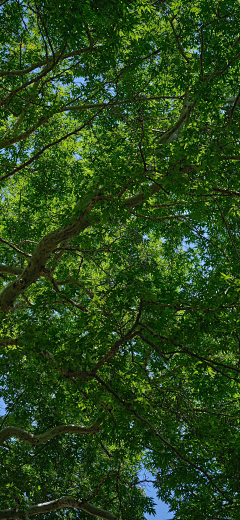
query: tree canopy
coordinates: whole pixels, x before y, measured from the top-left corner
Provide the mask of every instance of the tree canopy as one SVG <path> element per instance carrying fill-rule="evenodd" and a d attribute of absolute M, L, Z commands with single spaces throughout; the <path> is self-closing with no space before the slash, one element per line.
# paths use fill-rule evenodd
<path fill-rule="evenodd" d="M 175 520 L 238 519 L 240 504 L 240 403 L 240 357 L 239 272 L 240 250 L 239 111 L 240 1 L 209 0 L 4 0 L 0 7 L 1 201 L 0 244 L 0 396 L 7 406 L 0 427 L 0 520 L 11 519 L 27 520 L 31 516 L 46 520 L 56 518 L 89 520 L 93 517 L 114 520 L 144 520 L 146 513 L 154 512 L 153 500 L 145 495 L 138 477 L 142 464 L 152 472 L 158 496 L 168 504 Z"/>

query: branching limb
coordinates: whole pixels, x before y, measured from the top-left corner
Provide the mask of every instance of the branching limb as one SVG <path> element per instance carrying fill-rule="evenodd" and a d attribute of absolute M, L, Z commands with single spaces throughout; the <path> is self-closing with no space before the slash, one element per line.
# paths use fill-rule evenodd
<path fill-rule="evenodd" d="M 24 162 L 19 166 L 15 168 L 11 171 L 0 177 L 0 182 L 14 175 L 31 164 L 37 159 L 48 149 L 65 140 L 73 135 L 77 135 L 81 130 L 88 126 L 90 122 L 94 120 L 99 114 L 102 110 L 99 110 L 82 125 L 71 132 L 70 132 L 66 134 L 62 137 L 56 140 L 51 142 L 45 146 L 28 160 Z"/>
<path fill-rule="evenodd" d="M 4 139 L 0 144 L 0 150 L 22 141 L 26 139 L 31 135 L 39 128 L 43 125 L 49 122 L 49 120 L 57 114 L 60 113 L 72 111 L 77 111 L 77 112 L 85 110 L 110 108 L 114 106 L 122 106 L 122 105 L 134 103 L 138 101 L 142 101 L 142 99 L 132 98 L 134 99 L 130 99 L 121 101 L 114 101 L 99 103 L 88 103 L 77 105 L 65 105 L 52 113 L 48 113 L 44 118 L 44 116 L 40 117 L 36 123 L 31 127 L 20 134 L 9 139 Z M 152 100 L 162 99 L 164 96 L 158 96 L 154 97 L 144 98 L 145 102 Z M 12 97 L 16 92 L 10 94 L 6 100 L 9 101 L 9 97 Z M 28 85 L 26 83 L 26 88 Z"/>
<path fill-rule="evenodd" d="M 233 106 L 230 112 L 230 114 L 228 120 L 228 126 L 230 126 L 232 122 L 232 120 L 234 113 L 235 109 L 236 109 L 239 102 L 240 96 L 240 92 L 234 101 L 234 102 Z"/>
<path fill-rule="evenodd" d="M 213 197 L 212 198 L 216 204 L 220 213 L 225 226 L 230 240 L 238 258 L 239 260 L 240 258 L 240 254 L 237 249 L 233 240 L 232 235 L 230 231 L 229 227 L 223 213 L 219 204 L 217 200 Z"/>
<path fill-rule="evenodd" d="M 235 191 L 221 188 L 217 187 L 212 187 L 213 191 L 218 192 L 225 195 L 230 196 L 235 196 L 239 198 L 240 197 L 240 193 L 239 191 Z M 238 158 L 240 161 L 240 156 Z"/>
<path fill-rule="evenodd" d="M 63 300 L 57 300 L 55 303 L 66 305 L 66 302 L 72 306 L 77 308 L 84 312 L 88 312 L 88 308 L 80 304 L 78 304 L 74 301 L 71 299 L 69 299 L 63 295 L 62 294 Z M 68 307 L 69 309 L 69 305 L 67 305 Z"/>
<path fill-rule="evenodd" d="M 173 22 L 173 20 L 171 20 L 170 23 L 172 30 L 174 34 L 175 39 L 180 53 L 188 64 L 190 63 L 190 61 L 188 57 L 186 55 L 182 46 L 179 36 L 176 31 Z"/>
<path fill-rule="evenodd" d="M 26 510 L 23 510 L 16 508 L 0 510 L 0 520 L 13 520 L 11 519 L 25 520 L 27 514 L 28 517 L 33 515 L 44 514 L 54 511 L 66 508 L 73 508 L 82 510 L 96 517 L 101 518 L 105 520 L 117 520 L 117 517 L 113 514 L 85 501 L 83 502 L 73 497 L 69 496 L 63 496 L 58 499 L 28 507 Z"/>
<path fill-rule="evenodd" d="M 18 253 L 26 257 L 27 257 L 31 258 L 31 254 L 29 254 L 19 249 L 16 245 L 11 242 L 4 240 L 6 239 L 0 238 L 0 242 L 1 242 L 7 245 L 17 252 Z"/>
<path fill-rule="evenodd" d="M 119 348 L 124 342 L 129 340 L 132 339 L 140 333 L 136 332 L 133 332 L 135 333 L 130 333 L 125 336 L 119 340 L 115 342 L 115 343 L 106 355 L 97 363 L 95 365 L 91 371 L 91 373 L 96 373 L 98 369 L 102 366 L 109 360 L 113 357 L 114 357 L 116 353 L 117 353 Z"/>

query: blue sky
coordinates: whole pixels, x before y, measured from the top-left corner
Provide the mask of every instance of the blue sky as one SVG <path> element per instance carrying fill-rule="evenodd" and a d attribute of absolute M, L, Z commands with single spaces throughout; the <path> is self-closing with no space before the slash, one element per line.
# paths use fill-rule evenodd
<path fill-rule="evenodd" d="M 0 398 L 0 416 L 3 416 L 5 411 L 5 408 L 4 403 L 2 398 Z"/>
<path fill-rule="evenodd" d="M 156 490 L 151 482 L 142 484 L 146 492 L 147 496 L 152 497 L 155 503 L 156 507 L 156 515 L 145 514 L 146 520 L 168 520 L 172 519 L 174 514 L 169 512 L 167 504 L 166 504 L 159 499 L 157 497 Z M 145 479 L 154 480 L 154 476 L 144 468 L 143 468 L 139 475 L 140 480 Z"/>

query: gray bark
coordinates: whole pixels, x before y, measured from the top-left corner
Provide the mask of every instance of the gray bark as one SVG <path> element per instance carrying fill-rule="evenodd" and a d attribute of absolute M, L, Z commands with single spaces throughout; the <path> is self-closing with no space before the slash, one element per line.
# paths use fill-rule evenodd
<path fill-rule="evenodd" d="M 28 517 L 34 515 L 41 514 L 45 514 L 49 512 L 70 507 L 71 508 L 80 509 L 96 517 L 101 518 L 105 520 L 117 520 L 117 517 L 113 514 L 100 508 L 93 505 L 88 502 L 82 502 L 74 497 L 68 496 L 63 496 L 61 498 L 47 502 L 31 506 L 23 510 L 16 508 L 0 510 L 0 520 L 8 520 L 15 519 L 24 520 Z"/>

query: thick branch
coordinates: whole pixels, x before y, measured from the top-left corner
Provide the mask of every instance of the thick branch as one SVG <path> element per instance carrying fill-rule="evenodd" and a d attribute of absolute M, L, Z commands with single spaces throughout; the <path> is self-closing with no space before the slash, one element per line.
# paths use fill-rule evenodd
<path fill-rule="evenodd" d="M 99 193 L 88 202 L 84 201 L 76 205 L 71 222 L 68 226 L 60 228 L 45 235 L 36 247 L 28 264 L 21 274 L 19 278 L 7 286 L 2 292 L 0 296 L 0 308 L 5 314 L 10 311 L 13 306 L 13 303 L 19 295 L 33 283 L 35 283 L 41 274 L 51 254 L 60 242 L 67 239 L 67 240 L 77 235 L 93 223 L 86 219 L 87 216 L 95 205 L 101 198 Z M 75 214 L 80 214 L 80 215 L 77 219 Z"/>
<path fill-rule="evenodd" d="M 117 353 L 119 348 L 124 342 L 129 340 L 132 339 L 140 333 L 137 332 L 135 332 L 131 334 L 130 333 L 125 336 L 119 340 L 115 342 L 115 343 L 112 347 L 107 353 L 101 360 L 97 362 L 91 371 L 92 372 L 96 373 L 98 369 L 102 366 L 113 357 L 114 357 L 116 353 Z"/>
<path fill-rule="evenodd" d="M 89 220 L 86 218 L 93 208 L 96 203 L 104 199 L 98 192 L 93 198 L 84 199 L 84 201 L 79 201 L 76 205 L 69 225 L 58 229 L 49 233 L 43 237 L 36 247 L 28 264 L 17 279 L 6 287 L 5 287 L 0 296 L 0 308 L 5 315 L 13 308 L 13 304 L 17 297 L 41 276 L 44 271 L 46 263 L 49 259 L 52 253 L 61 242 L 68 240 L 76 236 L 90 226 L 94 225 L 100 221 L 97 217 Z M 162 189 L 162 186 L 158 184 L 153 184 L 149 189 L 147 194 L 142 192 L 132 197 L 126 199 L 122 202 L 127 208 L 131 208 L 143 202 Z M 76 218 L 77 213 L 80 217 Z"/>
<path fill-rule="evenodd" d="M 48 430 L 42 434 L 36 435 L 27 431 L 20 427 L 13 426 L 9 426 L 0 431 L 0 445 L 2 445 L 7 438 L 11 437 L 15 437 L 33 446 L 43 444 L 57 435 L 64 433 L 87 434 L 92 434 L 96 433 L 101 430 L 100 424 L 96 421 L 92 426 L 88 427 L 70 424 L 66 425 L 60 425 L 52 428 Z"/>
<path fill-rule="evenodd" d="M 186 55 L 183 48 L 179 38 L 179 36 L 176 31 L 174 27 L 173 20 L 170 20 L 170 24 L 172 28 L 177 45 L 180 53 L 187 62 L 189 65 L 190 61 L 189 59 Z"/>
<path fill-rule="evenodd" d="M 21 275 L 23 268 L 15 266 L 9 266 L 4 264 L 0 264 L 0 272 L 3 273 L 18 275 Z"/>
<path fill-rule="evenodd" d="M 179 133 L 182 129 L 185 124 L 185 127 L 188 123 L 191 111 L 192 111 L 196 104 L 196 101 L 192 103 L 189 102 L 189 92 L 187 87 L 185 94 L 183 106 L 178 120 L 174 125 L 159 138 L 158 143 L 158 144 L 162 144 L 166 145 L 173 141 L 177 139 Z"/>
<path fill-rule="evenodd" d="M 63 496 L 61 498 L 47 502 L 28 507 L 27 509 L 23 510 L 16 508 L 0 510 L 0 520 L 9 520 L 14 519 L 25 520 L 25 518 L 34 515 L 41 514 L 45 514 L 49 512 L 71 507 L 71 508 L 80 509 L 96 517 L 101 518 L 107 520 L 117 520 L 117 517 L 111 513 L 95 506 L 86 501 L 82 502 L 74 497 L 68 496 Z"/>
<path fill-rule="evenodd" d="M 79 377 L 83 379 L 87 379 L 95 376 L 96 372 L 106 363 L 113 357 L 115 356 L 118 351 L 119 347 L 126 341 L 132 339 L 140 333 L 137 331 L 132 333 L 130 332 L 125 336 L 114 343 L 114 344 L 104 357 L 95 364 L 93 368 L 89 371 L 77 371 L 75 372 L 71 370 L 71 369 L 64 373 L 62 372 L 65 377 L 71 377 L 75 378 Z"/>
<path fill-rule="evenodd" d="M 135 207 L 135 206 L 140 204 L 147 200 L 156 193 L 160 191 L 162 188 L 163 187 L 159 184 L 154 184 L 149 187 L 149 191 L 148 194 L 146 193 L 141 192 L 138 194 L 128 198 L 124 200 L 124 205 L 129 208 Z"/>

